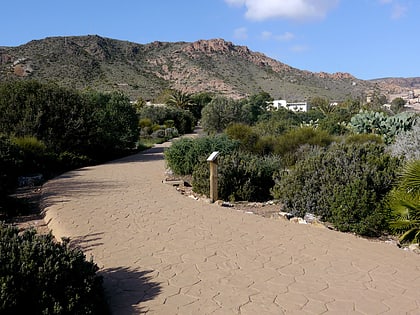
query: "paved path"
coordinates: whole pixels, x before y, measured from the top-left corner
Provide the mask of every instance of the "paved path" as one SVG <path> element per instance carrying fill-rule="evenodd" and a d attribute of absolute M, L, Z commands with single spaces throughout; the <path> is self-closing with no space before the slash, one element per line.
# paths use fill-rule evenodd
<path fill-rule="evenodd" d="M 285 221 L 264 218 L 201 202 L 182 196 L 171 186 L 162 184 L 164 165 L 162 145 L 143 153 L 103 165 L 85 168 L 67 173 L 47 183 L 43 188 L 47 222 L 57 237 L 67 236 L 84 249 L 88 256 L 93 255 L 95 261 L 101 269 L 114 314 L 324 314 L 420 314 L 420 256 L 396 248 L 387 244 L 367 241 L 353 236 L 311 226 L 298 225 Z"/>

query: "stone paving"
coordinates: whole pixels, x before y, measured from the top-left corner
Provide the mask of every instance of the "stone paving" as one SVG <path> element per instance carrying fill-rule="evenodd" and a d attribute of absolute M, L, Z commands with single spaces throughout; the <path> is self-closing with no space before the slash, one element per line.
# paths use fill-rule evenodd
<path fill-rule="evenodd" d="M 85 251 L 88 258 L 92 255 L 101 270 L 113 314 L 351 314 L 420 314 L 420 256 L 381 242 L 375 242 L 313 226 L 293 224 L 287 221 L 270 219 L 191 199 L 181 195 L 171 186 L 162 183 L 165 166 L 163 155 L 164 144 L 142 153 L 106 164 L 72 171 L 45 184 L 43 188 L 43 203 L 46 210 L 45 219 L 57 238 L 68 237 Z"/>

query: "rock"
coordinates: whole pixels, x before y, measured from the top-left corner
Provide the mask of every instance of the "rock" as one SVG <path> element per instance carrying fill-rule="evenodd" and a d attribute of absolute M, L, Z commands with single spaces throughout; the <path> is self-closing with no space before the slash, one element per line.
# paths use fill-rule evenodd
<path fill-rule="evenodd" d="M 297 223 L 298 223 L 299 219 L 300 218 L 295 217 L 291 217 L 293 218 L 290 218 L 290 222 Z"/>
<path fill-rule="evenodd" d="M 302 218 L 298 218 L 298 223 L 301 224 L 308 224 L 306 220 Z"/>
<path fill-rule="evenodd" d="M 292 214 L 287 212 L 281 212 L 283 211 L 279 212 L 279 216 L 285 219 L 289 220 L 294 217 L 293 216 Z"/>
<path fill-rule="evenodd" d="M 409 250 L 417 254 L 420 254 L 420 248 L 419 244 L 410 244 L 408 247 Z"/>
<path fill-rule="evenodd" d="M 311 224 L 317 222 L 319 222 L 319 220 L 315 215 L 310 213 L 306 213 L 303 219 L 308 223 Z"/>

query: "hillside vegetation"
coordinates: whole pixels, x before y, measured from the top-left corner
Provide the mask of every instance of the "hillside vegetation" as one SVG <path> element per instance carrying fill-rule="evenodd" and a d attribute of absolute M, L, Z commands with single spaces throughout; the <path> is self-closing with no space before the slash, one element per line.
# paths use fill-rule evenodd
<path fill-rule="evenodd" d="M 202 40 L 191 43 L 187 42 L 155 42 L 147 44 L 140 44 L 95 36 L 81 36 L 77 37 L 55 37 L 32 41 L 18 47 L 0 47 L 0 81 L 31 78 L 41 81 L 53 81 L 62 86 L 80 89 L 92 89 L 103 92 L 118 90 L 123 92 L 132 99 L 154 99 L 165 89 L 175 89 L 187 93 L 212 92 L 236 99 L 263 91 L 267 92 L 275 98 L 285 98 L 291 101 L 306 99 L 315 95 L 332 99 L 344 99 L 348 97 L 358 97 L 373 86 L 371 82 L 359 80 L 347 73 L 315 73 L 296 69 L 257 52 L 253 52 L 244 46 L 237 46 L 222 39 Z"/>

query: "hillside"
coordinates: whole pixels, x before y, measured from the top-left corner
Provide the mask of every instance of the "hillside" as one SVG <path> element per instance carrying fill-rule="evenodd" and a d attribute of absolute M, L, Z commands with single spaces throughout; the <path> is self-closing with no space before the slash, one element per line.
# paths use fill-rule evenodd
<path fill-rule="evenodd" d="M 264 90 L 276 98 L 285 98 L 289 100 L 302 100 L 315 95 L 327 97 L 331 99 L 342 99 L 349 95 L 360 96 L 374 85 L 370 82 L 359 80 L 347 73 L 314 73 L 293 68 L 257 52 L 253 52 L 244 46 L 237 46 L 221 39 L 202 40 L 191 43 L 185 42 L 168 43 L 164 42 L 155 42 L 147 44 L 140 44 L 90 35 L 75 37 L 54 37 L 33 41 L 17 47 L 0 47 L 0 80 L 21 79 L 31 78 L 43 81 L 53 81 L 59 84 L 80 89 L 91 88 L 102 91 L 121 90 L 134 99 L 141 97 L 145 99 L 154 99 L 163 89 L 172 88 L 191 93 L 206 91 L 219 93 L 231 97 L 238 98 Z"/>

